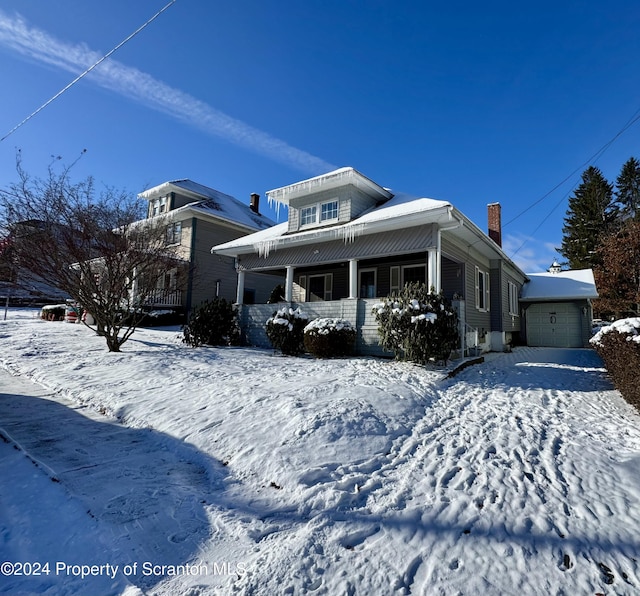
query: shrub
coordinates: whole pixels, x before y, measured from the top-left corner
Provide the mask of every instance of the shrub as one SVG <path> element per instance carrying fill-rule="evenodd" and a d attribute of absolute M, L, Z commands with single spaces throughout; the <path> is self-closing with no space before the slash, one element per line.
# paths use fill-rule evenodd
<path fill-rule="evenodd" d="M 235 310 L 232 304 L 223 298 L 215 298 L 206 301 L 193 310 L 186 324 L 183 328 L 183 342 L 195 347 L 205 344 L 214 346 L 233 345 L 240 345 L 240 331 Z"/>
<path fill-rule="evenodd" d="M 379 325 L 378 330 L 381 346 L 386 350 L 394 352 L 396 358 L 423 364 L 432 361 L 446 361 L 459 342 L 457 313 L 443 295 L 427 290 L 426 284 L 414 283 L 405 286 L 401 291 L 394 293 L 381 303 L 377 304 L 373 311 Z"/>
<path fill-rule="evenodd" d="M 351 353 L 356 339 L 356 331 L 352 326 L 350 322 L 342 319 L 321 318 L 313 321 L 304 327 L 304 345 L 307 351 L 317 357 L 322 358 L 327 358 L 343 356 L 347 355 Z"/>
<path fill-rule="evenodd" d="M 269 339 L 275 349 L 279 349 L 283 354 L 290 355 L 297 355 L 304 352 L 304 343 L 303 339 L 305 326 L 308 322 L 308 317 L 298 309 L 295 310 L 289 307 L 284 307 L 273 314 L 266 322 L 266 332 Z"/>
<path fill-rule="evenodd" d="M 631 318 L 616 321 L 609 326 L 603 328 L 591 339 L 591 343 L 603 360 L 615 387 L 629 403 L 640 409 L 640 385 L 639 380 L 640 372 L 640 318 Z"/>
<path fill-rule="evenodd" d="M 285 300 L 285 289 L 281 284 L 277 284 L 273 289 L 267 302 L 269 304 L 275 304 L 281 302 Z"/>

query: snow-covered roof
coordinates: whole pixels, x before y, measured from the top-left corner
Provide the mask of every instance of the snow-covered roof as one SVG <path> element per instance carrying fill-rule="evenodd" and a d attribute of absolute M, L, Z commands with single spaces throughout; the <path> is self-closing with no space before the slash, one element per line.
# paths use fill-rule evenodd
<path fill-rule="evenodd" d="M 525 302 L 588 299 L 599 298 L 592 269 L 577 270 L 562 271 L 555 273 L 547 272 L 527 274 L 529 281 L 523 286 L 521 300 Z"/>
<path fill-rule="evenodd" d="M 371 196 L 383 199 L 388 199 L 393 195 L 390 191 L 382 187 L 356 170 L 352 167 L 343 167 L 322 175 L 266 192 L 270 204 L 273 202 L 288 205 L 290 200 L 301 196 L 305 196 L 314 192 L 329 190 L 350 184 L 363 189 Z"/>
<path fill-rule="evenodd" d="M 403 193 L 398 193 L 385 203 L 372 209 L 344 224 L 316 228 L 288 234 L 288 223 L 283 223 L 266 230 L 254 233 L 214 247 L 213 251 L 226 253 L 261 252 L 260 248 L 267 244 L 272 248 L 315 241 L 320 241 L 338 238 L 348 239 L 382 230 L 403 229 L 410 226 L 412 218 L 419 218 L 421 223 L 451 220 L 452 205 L 448 202 L 425 198 L 419 198 Z M 428 212 L 430 216 L 427 221 L 424 217 Z"/>
<path fill-rule="evenodd" d="M 172 211 L 174 215 L 184 210 L 190 210 L 207 215 L 254 230 L 261 230 L 273 226 L 275 222 L 270 219 L 251 210 L 249 205 L 243 203 L 234 197 L 188 179 L 180 179 L 166 182 L 142 192 L 138 196 L 144 199 L 149 200 L 166 195 L 171 192 L 176 192 L 196 199 L 196 201 Z"/>

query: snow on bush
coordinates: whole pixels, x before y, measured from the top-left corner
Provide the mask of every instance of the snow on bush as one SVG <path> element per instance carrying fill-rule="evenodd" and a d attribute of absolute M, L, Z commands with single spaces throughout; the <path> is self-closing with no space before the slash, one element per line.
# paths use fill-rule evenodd
<path fill-rule="evenodd" d="M 456 312 L 443 295 L 428 290 L 425 284 L 408 284 L 399 292 L 393 294 L 373 307 L 373 312 L 379 325 L 378 330 L 381 346 L 386 350 L 394 352 L 397 359 L 402 359 L 424 364 L 431 361 L 446 361 L 458 344 L 458 322 Z"/>
<path fill-rule="evenodd" d="M 307 351 L 319 358 L 327 358 L 347 355 L 351 353 L 356 339 L 356 331 L 349 321 L 343 319 L 323 318 L 318 318 L 307 325 L 304 329 L 304 345 Z"/>
<path fill-rule="evenodd" d="M 308 322 L 308 316 L 299 309 L 301 308 L 294 309 L 290 307 L 284 307 L 274 313 L 266 322 L 266 333 L 271 343 L 275 349 L 279 349 L 283 354 L 290 355 L 297 355 L 304 352 L 304 329 Z"/>
<path fill-rule="evenodd" d="M 590 341 L 602 358 L 615 386 L 627 401 L 640 409 L 640 318 L 629 318 L 616 321 L 610 325 L 601 329 Z"/>

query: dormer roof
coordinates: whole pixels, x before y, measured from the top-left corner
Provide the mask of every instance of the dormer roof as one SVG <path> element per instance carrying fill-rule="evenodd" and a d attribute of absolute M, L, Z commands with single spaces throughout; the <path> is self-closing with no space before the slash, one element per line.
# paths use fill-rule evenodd
<path fill-rule="evenodd" d="M 269 204 L 275 203 L 288 206 L 290 201 L 299 197 L 306 197 L 316 192 L 335 189 L 350 184 L 362 189 L 366 194 L 379 201 L 390 199 L 394 195 L 391 191 L 379 185 L 356 170 L 352 167 L 344 167 L 325 174 L 266 192 Z"/>

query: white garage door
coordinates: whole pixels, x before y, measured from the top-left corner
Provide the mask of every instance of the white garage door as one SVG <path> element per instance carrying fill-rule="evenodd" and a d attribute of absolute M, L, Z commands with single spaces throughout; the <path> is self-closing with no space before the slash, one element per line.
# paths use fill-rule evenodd
<path fill-rule="evenodd" d="M 573 303 L 543 303 L 531 305 L 527 310 L 527 345 L 532 346 L 571 347 L 583 347 L 581 324 L 581 310 L 579 306 Z"/>

